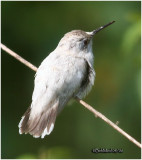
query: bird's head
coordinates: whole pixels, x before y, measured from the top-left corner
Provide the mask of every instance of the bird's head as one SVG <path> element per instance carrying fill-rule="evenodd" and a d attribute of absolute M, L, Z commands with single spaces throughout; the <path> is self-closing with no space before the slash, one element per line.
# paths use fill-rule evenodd
<path fill-rule="evenodd" d="M 97 33 L 101 30 L 115 22 L 116 21 L 113 21 L 105 25 L 98 28 L 99 29 L 94 30 L 91 32 L 87 32 L 80 30 L 74 30 L 65 34 L 64 36 L 60 41 L 58 47 L 64 48 L 64 49 L 77 52 L 83 51 L 84 52 L 90 52 L 88 51 L 92 50 L 92 39 L 96 33 Z"/>

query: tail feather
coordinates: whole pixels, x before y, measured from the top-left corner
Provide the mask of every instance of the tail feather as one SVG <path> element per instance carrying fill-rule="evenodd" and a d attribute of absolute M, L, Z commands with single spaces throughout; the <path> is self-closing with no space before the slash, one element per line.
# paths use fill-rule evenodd
<path fill-rule="evenodd" d="M 45 128 L 47 124 L 47 122 L 48 114 L 46 113 L 41 113 L 40 118 L 36 124 L 35 127 L 30 130 L 29 133 L 35 137 L 40 137 L 40 136 Z"/>
<path fill-rule="evenodd" d="M 56 119 L 57 111 L 56 106 L 55 108 L 52 108 L 51 112 L 50 110 L 50 114 L 48 118 L 47 132 L 49 135 L 52 131 L 54 127 L 54 124 Z"/>
<path fill-rule="evenodd" d="M 26 111 L 24 115 L 23 115 L 21 120 L 18 126 L 19 128 L 19 133 L 22 134 L 25 132 L 26 132 L 27 124 L 28 123 L 31 110 L 30 106 Z"/>
<path fill-rule="evenodd" d="M 49 135 L 52 131 L 54 127 L 54 124 L 56 119 L 58 107 L 58 104 L 60 103 L 56 102 L 53 106 L 47 109 L 47 111 L 43 111 L 35 116 L 34 118 L 29 116 L 31 115 L 31 108 L 29 107 L 23 116 L 19 124 L 19 133 L 21 134 L 25 133 L 25 134 L 29 133 L 30 134 L 34 137 L 37 138 L 41 136 L 41 138 L 44 138 L 45 135 Z"/>

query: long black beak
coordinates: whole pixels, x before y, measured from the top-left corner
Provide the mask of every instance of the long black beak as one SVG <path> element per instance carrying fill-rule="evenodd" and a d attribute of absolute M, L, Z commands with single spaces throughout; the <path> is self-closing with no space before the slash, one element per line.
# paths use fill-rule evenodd
<path fill-rule="evenodd" d="M 94 35 L 101 30 L 114 23 L 116 21 L 113 21 L 109 23 L 103 26 L 102 26 L 97 29 L 93 31 L 93 35 Z"/>

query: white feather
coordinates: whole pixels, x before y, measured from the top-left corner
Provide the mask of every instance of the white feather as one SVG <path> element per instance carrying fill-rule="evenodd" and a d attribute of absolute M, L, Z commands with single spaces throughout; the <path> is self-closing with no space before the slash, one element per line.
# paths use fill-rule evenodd
<path fill-rule="evenodd" d="M 20 129 L 25 116 L 24 115 L 21 119 L 21 120 L 18 126 L 19 128 L 19 134 L 23 134 L 21 133 L 21 129 Z"/>
<path fill-rule="evenodd" d="M 47 135 L 49 135 L 53 130 L 54 126 L 53 122 L 50 127 L 49 132 L 47 131 L 47 127 L 45 128 L 41 136 L 41 138 L 43 138 Z"/>
<path fill-rule="evenodd" d="M 48 136 L 53 130 L 54 126 L 53 122 L 50 127 L 48 134 L 47 132 Z"/>
<path fill-rule="evenodd" d="M 35 138 L 39 138 L 41 136 L 35 136 L 37 135 L 33 136 Z"/>
<path fill-rule="evenodd" d="M 41 138 L 44 138 L 46 134 L 47 135 L 48 135 L 47 128 L 48 127 L 46 127 L 43 132 L 41 136 Z"/>

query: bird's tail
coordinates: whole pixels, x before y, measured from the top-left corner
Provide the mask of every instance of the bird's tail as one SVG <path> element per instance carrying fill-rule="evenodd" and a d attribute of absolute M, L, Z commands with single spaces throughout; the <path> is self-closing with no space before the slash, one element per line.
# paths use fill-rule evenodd
<path fill-rule="evenodd" d="M 45 135 L 49 135 L 52 131 L 54 127 L 54 124 L 56 119 L 58 107 L 58 103 L 56 103 L 46 111 L 41 112 L 35 115 L 34 117 L 32 116 L 31 115 L 32 108 L 30 106 L 27 110 L 23 116 L 18 126 L 19 128 L 19 133 L 21 134 L 25 133 L 26 134 L 28 133 L 32 135 L 33 137 L 37 138 L 41 136 L 41 138 L 44 138 Z"/>

